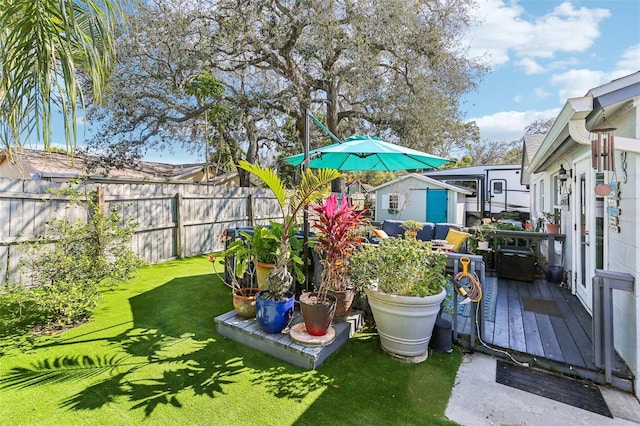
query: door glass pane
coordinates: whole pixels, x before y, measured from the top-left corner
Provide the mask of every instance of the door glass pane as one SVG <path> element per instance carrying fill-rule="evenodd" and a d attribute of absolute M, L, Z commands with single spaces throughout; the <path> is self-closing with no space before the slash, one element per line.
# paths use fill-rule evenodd
<path fill-rule="evenodd" d="M 587 252 L 586 248 L 587 236 L 586 211 L 586 177 L 584 173 L 580 175 L 579 183 L 580 187 L 580 248 L 580 253 L 581 265 L 580 263 L 581 276 L 580 285 L 584 288 L 586 288 L 586 258 Z"/>

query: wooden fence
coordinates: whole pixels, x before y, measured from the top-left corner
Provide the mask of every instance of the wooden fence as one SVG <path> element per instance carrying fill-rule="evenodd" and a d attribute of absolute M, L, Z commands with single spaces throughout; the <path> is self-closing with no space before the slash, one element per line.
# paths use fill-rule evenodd
<path fill-rule="evenodd" d="M 95 192 L 98 196 L 98 203 L 108 209 L 115 204 L 121 206 L 124 220 L 133 219 L 139 223 L 132 241 L 132 249 L 147 262 L 154 263 L 211 252 L 224 247 L 220 237 L 225 229 L 268 223 L 281 217 L 278 206 L 270 190 L 255 188 L 224 187 L 198 184 L 176 183 L 115 183 L 107 181 L 94 180 L 83 184 L 78 188 L 84 193 Z M 20 281 L 19 263 L 21 255 L 19 243 L 32 240 L 45 232 L 45 225 L 48 220 L 64 218 L 88 220 L 88 207 L 85 202 L 74 204 L 69 196 L 53 195 L 49 192 L 67 184 L 57 182 L 20 180 L 0 178 L 0 286 L 6 282 L 14 284 Z"/>

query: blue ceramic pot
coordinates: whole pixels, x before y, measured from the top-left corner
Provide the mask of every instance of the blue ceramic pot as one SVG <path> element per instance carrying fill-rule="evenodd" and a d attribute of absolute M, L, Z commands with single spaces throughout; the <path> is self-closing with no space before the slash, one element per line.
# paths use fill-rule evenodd
<path fill-rule="evenodd" d="M 267 333 L 280 333 L 290 322 L 293 315 L 294 305 L 295 299 L 293 293 L 289 292 L 285 293 L 286 300 L 277 301 L 263 298 L 265 291 L 260 291 L 256 297 L 256 319 L 260 327 Z"/>

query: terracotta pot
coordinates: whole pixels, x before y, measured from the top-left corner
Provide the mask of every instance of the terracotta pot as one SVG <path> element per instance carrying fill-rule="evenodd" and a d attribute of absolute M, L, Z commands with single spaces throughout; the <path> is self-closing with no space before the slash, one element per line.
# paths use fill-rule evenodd
<path fill-rule="evenodd" d="M 344 291 L 334 291 L 330 290 L 328 293 L 336 297 L 336 309 L 334 317 L 333 322 L 344 322 L 348 317 L 351 313 L 353 303 L 355 295 L 355 290 L 351 288 Z"/>
<path fill-rule="evenodd" d="M 255 262 L 256 276 L 257 285 L 259 289 L 263 290 L 267 289 L 267 278 L 269 274 L 274 268 L 275 264 L 264 263 L 260 262 Z"/>
<path fill-rule="evenodd" d="M 254 288 L 243 288 L 241 289 L 237 289 L 233 291 L 233 304 L 236 311 L 241 317 L 248 318 L 254 318 L 256 314 L 256 296 L 259 290 L 260 289 Z"/>
<path fill-rule="evenodd" d="M 334 295 L 327 294 L 328 301 L 324 302 L 318 302 L 317 297 L 318 293 L 314 292 L 306 292 L 301 294 L 300 299 L 300 306 L 307 333 L 314 336 L 322 336 L 326 334 L 332 322 L 336 308 L 336 299 Z"/>
<path fill-rule="evenodd" d="M 560 224 L 556 224 L 548 223 L 546 225 L 547 233 L 550 234 L 559 234 L 560 230 Z"/>

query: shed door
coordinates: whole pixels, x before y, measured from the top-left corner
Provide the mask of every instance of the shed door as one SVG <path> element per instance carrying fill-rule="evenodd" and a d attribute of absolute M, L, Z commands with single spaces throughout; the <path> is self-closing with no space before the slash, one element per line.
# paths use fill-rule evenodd
<path fill-rule="evenodd" d="M 447 189 L 427 189 L 426 204 L 426 222 L 443 223 L 448 223 L 448 210 Z"/>

